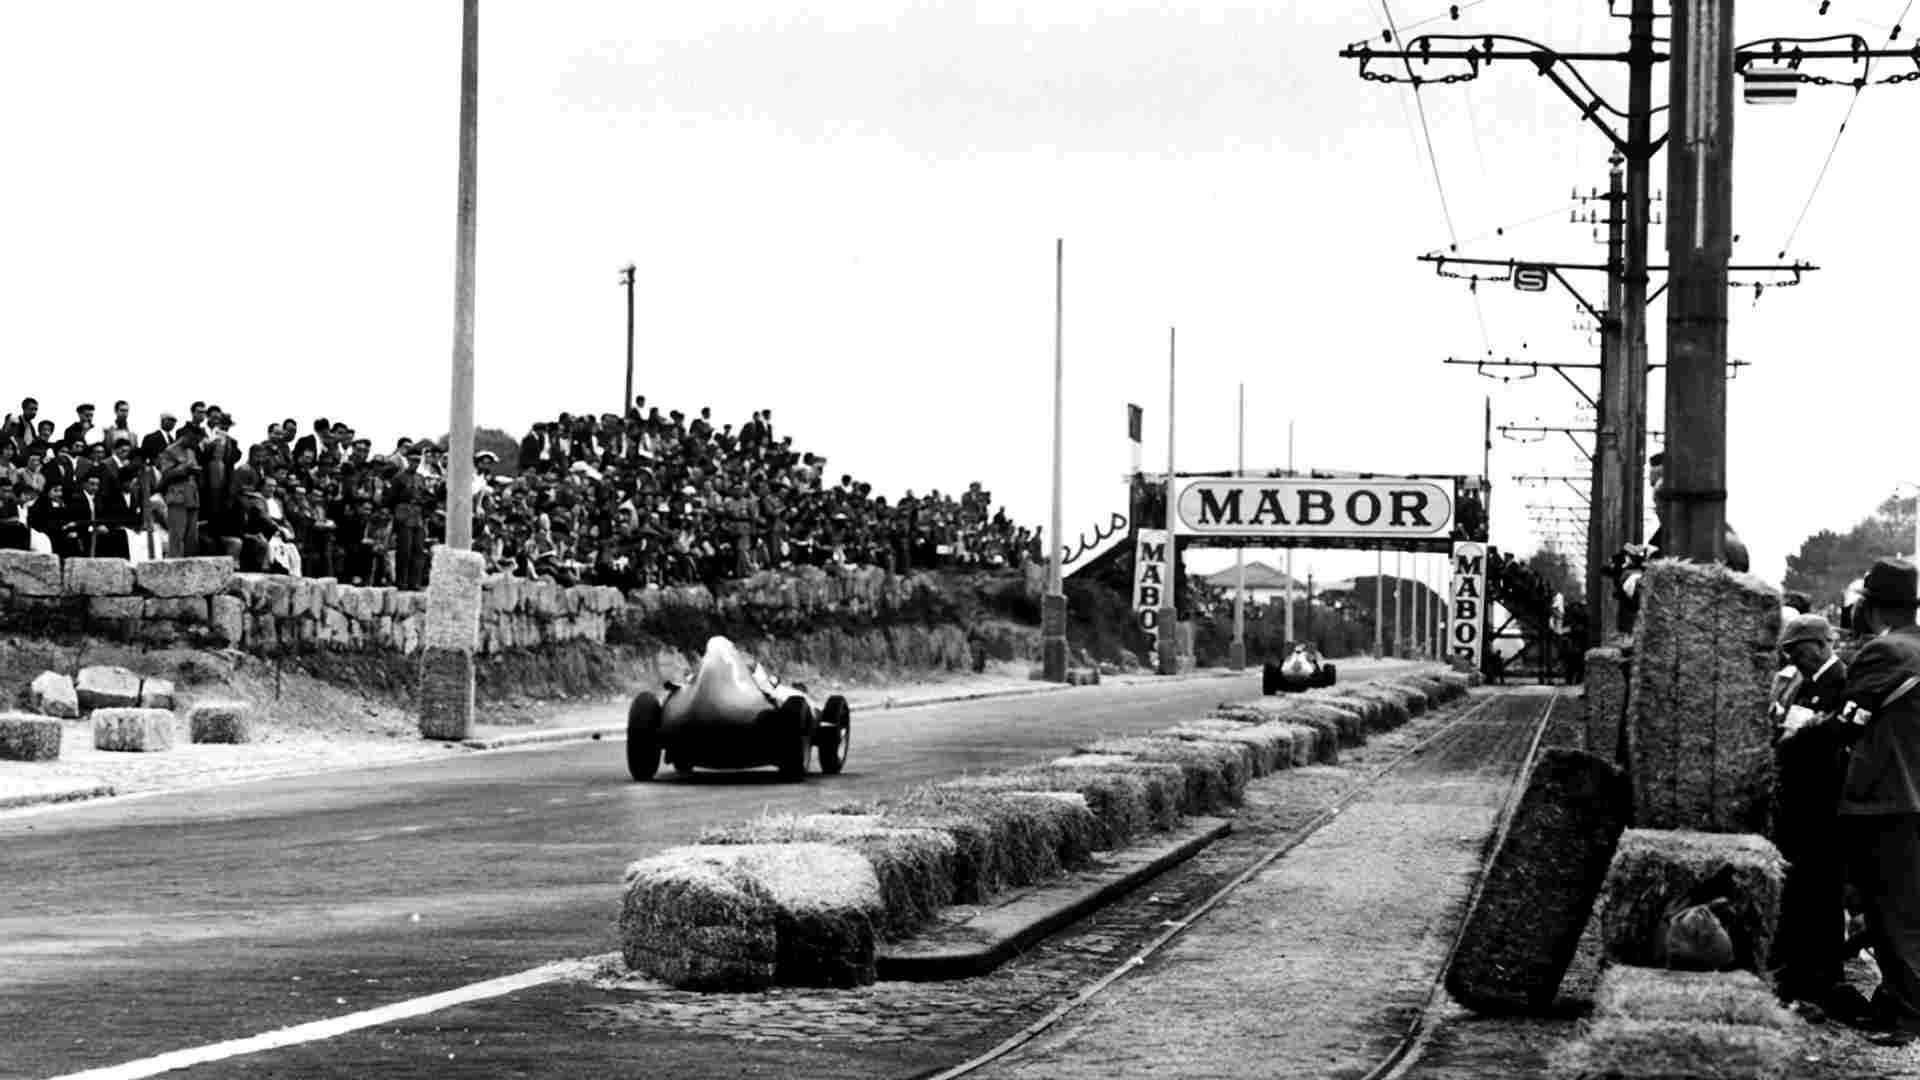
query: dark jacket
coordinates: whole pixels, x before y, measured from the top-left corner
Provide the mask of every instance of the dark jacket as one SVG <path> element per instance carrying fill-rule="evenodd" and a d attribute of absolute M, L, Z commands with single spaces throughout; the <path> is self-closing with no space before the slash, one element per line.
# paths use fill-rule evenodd
<path fill-rule="evenodd" d="M 1920 628 L 1906 627 L 1881 635 L 1864 645 L 1849 666 L 1844 694 L 1846 701 L 1872 713 L 1852 750 L 1846 771 L 1840 807 L 1842 815 L 1875 815 L 1920 813 L 1920 685 L 1889 705 L 1886 700 L 1907 678 L 1920 676 Z"/>

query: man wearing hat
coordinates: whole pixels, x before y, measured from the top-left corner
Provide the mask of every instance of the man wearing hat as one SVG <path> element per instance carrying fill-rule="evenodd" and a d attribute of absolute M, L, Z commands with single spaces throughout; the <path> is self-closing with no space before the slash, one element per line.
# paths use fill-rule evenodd
<path fill-rule="evenodd" d="M 1920 574 L 1907 560 L 1884 558 L 1876 561 L 1863 580 L 1859 603 L 1860 622 L 1872 637 L 1858 652 L 1847 671 L 1842 719 L 1860 728 L 1844 772 L 1838 808 L 1850 879 L 1860 896 L 1866 930 L 1882 979 L 1871 1001 L 1874 1014 L 1863 1026 L 1875 1031 L 1874 1042 L 1901 1047 L 1920 1039 L 1920 689 L 1920 628 L 1914 625 Z"/>
<path fill-rule="evenodd" d="M 1837 809 L 1849 738 L 1847 726 L 1833 722 L 1842 703 L 1847 671 L 1833 650 L 1835 632 L 1825 617 L 1799 614 L 1787 622 L 1777 645 L 1786 665 L 1776 677 L 1769 715 L 1775 726 L 1777 776 L 1774 839 L 1789 863 L 1774 953 L 1780 997 L 1816 1020 L 1827 1015 L 1858 1022 L 1869 1014 L 1867 1000 L 1845 983 L 1842 966 L 1844 937 L 1843 887 L 1844 861 L 1837 843 Z"/>

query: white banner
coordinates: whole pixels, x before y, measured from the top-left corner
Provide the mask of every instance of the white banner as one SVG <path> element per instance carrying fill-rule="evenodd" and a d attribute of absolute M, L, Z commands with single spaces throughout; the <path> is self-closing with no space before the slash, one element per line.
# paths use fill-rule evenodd
<path fill-rule="evenodd" d="M 1447 645 L 1449 655 L 1469 661 L 1476 670 L 1481 666 L 1487 616 L 1486 581 L 1486 545 L 1472 542 L 1457 542 L 1453 549 Z"/>
<path fill-rule="evenodd" d="M 1380 477 L 1365 479 L 1268 478 L 1254 479 L 1204 479 L 1188 482 L 1179 494 L 1177 521 L 1182 535 L 1293 538 L 1387 538 L 1429 539 L 1446 537 L 1453 528 L 1454 508 L 1450 487 L 1431 480 Z"/>
<path fill-rule="evenodd" d="M 1159 610 L 1168 600 L 1173 583 L 1164 581 L 1166 565 L 1168 534 L 1165 529 L 1140 529 L 1135 532 L 1133 605 L 1137 622 L 1157 644 Z"/>

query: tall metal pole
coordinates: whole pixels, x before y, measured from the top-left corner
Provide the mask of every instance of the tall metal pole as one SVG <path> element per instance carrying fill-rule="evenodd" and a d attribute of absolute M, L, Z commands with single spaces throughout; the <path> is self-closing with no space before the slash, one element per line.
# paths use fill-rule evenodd
<path fill-rule="evenodd" d="M 1408 554 L 1404 552 L 1394 552 L 1394 655 L 1403 655 L 1407 649 L 1407 634 L 1400 624 L 1400 589 L 1404 572 L 1404 560 Z"/>
<path fill-rule="evenodd" d="M 1294 548 L 1290 546 L 1285 549 L 1284 578 L 1284 592 L 1283 635 L 1290 648 L 1294 638 Z M 1291 478 L 1294 474 L 1294 421 L 1289 419 L 1288 430 L 1287 474 Z"/>
<path fill-rule="evenodd" d="M 1650 168 L 1654 151 L 1651 135 L 1655 0 L 1632 0 L 1630 7 L 1628 137 L 1625 185 L 1624 271 L 1619 330 L 1625 357 L 1620 406 L 1614 413 L 1620 434 L 1618 439 L 1623 542 L 1642 543 L 1648 536 L 1644 521 L 1649 366 L 1647 336 L 1650 194 Z M 1603 561 L 1612 557 L 1615 549 L 1607 549 L 1597 557 Z"/>
<path fill-rule="evenodd" d="M 1384 656 L 1384 607 L 1385 603 L 1384 592 L 1385 583 L 1384 568 L 1384 548 L 1376 548 L 1376 578 L 1374 616 L 1374 657 L 1379 658 Z"/>
<path fill-rule="evenodd" d="M 1244 608 L 1246 592 L 1244 547 L 1236 547 L 1236 587 L 1234 601 L 1233 639 L 1230 648 L 1230 665 L 1233 670 L 1244 670 L 1246 662 L 1246 648 L 1244 632 Z M 1236 477 L 1244 475 L 1245 397 L 1244 381 L 1238 388 Z"/>
<path fill-rule="evenodd" d="M 1631 395 L 1627 385 L 1631 362 L 1621 331 L 1625 302 L 1624 248 L 1627 208 L 1624 197 L 1623 156 L 1616 154 L 1610 160 L 1608 246 L 1608 302 L 1602 326 L 1601 384 L 1596 421 L 1596 439 L 1588 520 L 1588 549 L 1585 563 L 1589 640 L 1598 645 L 1615 622 L 1616 598 L 1600 574 L 1606 560 L 1627 542 L 1623 458 L 1627 455 L 1621 439 L 1626 425 L 1622 412 Z"/>
<path fill-rule="evenodd" d="M 624 418 L 634 406 L 634 372 L 635 280 L 636 266 L 630 263 L 621 271 L 626 293 L 626 321 L 624 394 L 619 414 Z"/>
<path fill-rule="evenodd" d="M 1682 0 L 1672 5 L 1672 55 L 1667 236 L 1669 277 L 1665 428 L 1667 432 L 1665 546 L 1672 555 L 1702 563 L 1724 560 L 1726 450 L 1727 267 L 1730 256 L 1733 136 L 1733 0 Z"/>
<path fill-rule="evenodd" d="M 1052 500 L 1049 538 L 1050 544 L 1046 591 L 1042 603 L 1042 677 L 1044 681 L 1065 682 L 1068 676 L 1067 611 L 1062 564 L 1063 554 L 1063 404 L 1064 381 L 1063 336 L 1064 238 L 1056 238 L 1056 278 L 1052 468 Z"/>
<path fill-rule="evenodd" d="M 474 450 L 474 341 L 477 198 L 478 0 L 464 0 L 460 87 L 455 286 L 455 322 L 452 363 L 446 541 L 454 551 L 469 551 L 472 545 Z"/>
<path fill-rule="evenodd" d="M 1177 569 L 1176 506 L 1178 494 L 1175 467 L 1175 407 L 1176 329 L 1169 327 L 1168 431 L 1165 522 L 1166 526 L 1164 603 L 1160 610 L 1158 648 L 1159 673 L 1163 675 L 1178 674 L 1179 667 L 1177 588 Z"/>

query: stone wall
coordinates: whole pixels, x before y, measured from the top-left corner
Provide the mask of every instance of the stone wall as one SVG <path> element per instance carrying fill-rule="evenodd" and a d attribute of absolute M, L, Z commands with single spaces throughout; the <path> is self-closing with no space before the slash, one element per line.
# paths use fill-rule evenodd
<path fill-rule="evenodd" d="M 60 558 L 40 553 L 0 551 L 0 623 L 26 633 L 75 632 L 157 646 L 230 647 L 265 656 L 319 650 L 419 652 L 423 644 L 427 593 L 339 584 L 335 579 L 237 573 L 229 557 L 209 557 L 132 563 L 117 559 Z M 480 651 L 487 653 L 580 639 L 604 642 L 609 618 L 626 605 L 617 589 L 594 587 L 572 588 L 499 577 L 484 580 Z"/>
<path fill-rule="evenodd" d="M 231 558 L 209 557 L 132 563 L 117 559 L 60 558 L 40 553 L 0 551 L 0 626 L 27 633 L 81 633 L 156 646 L 231 647 L 265 657 L 318 650 L 420 652 L 425 642 L 427 592 L 351 586 L 332 579 L 237 573 Z M 838 570 L 804 569 L 764 573 L 719 586 L 653 587 L 623 595 L 613 587 L 571 587 L 500 576 L 483 579 L 479 650 L 483 656 L 568 641 L 632 641 L 644 634 L 697 650 L 708 633 L 792 634 L 834 618 L 859 625 L 890 617 L 966 622 L 956 608 L 970 591 L 930 575 L 895 576 L 874 568 Z"/>

